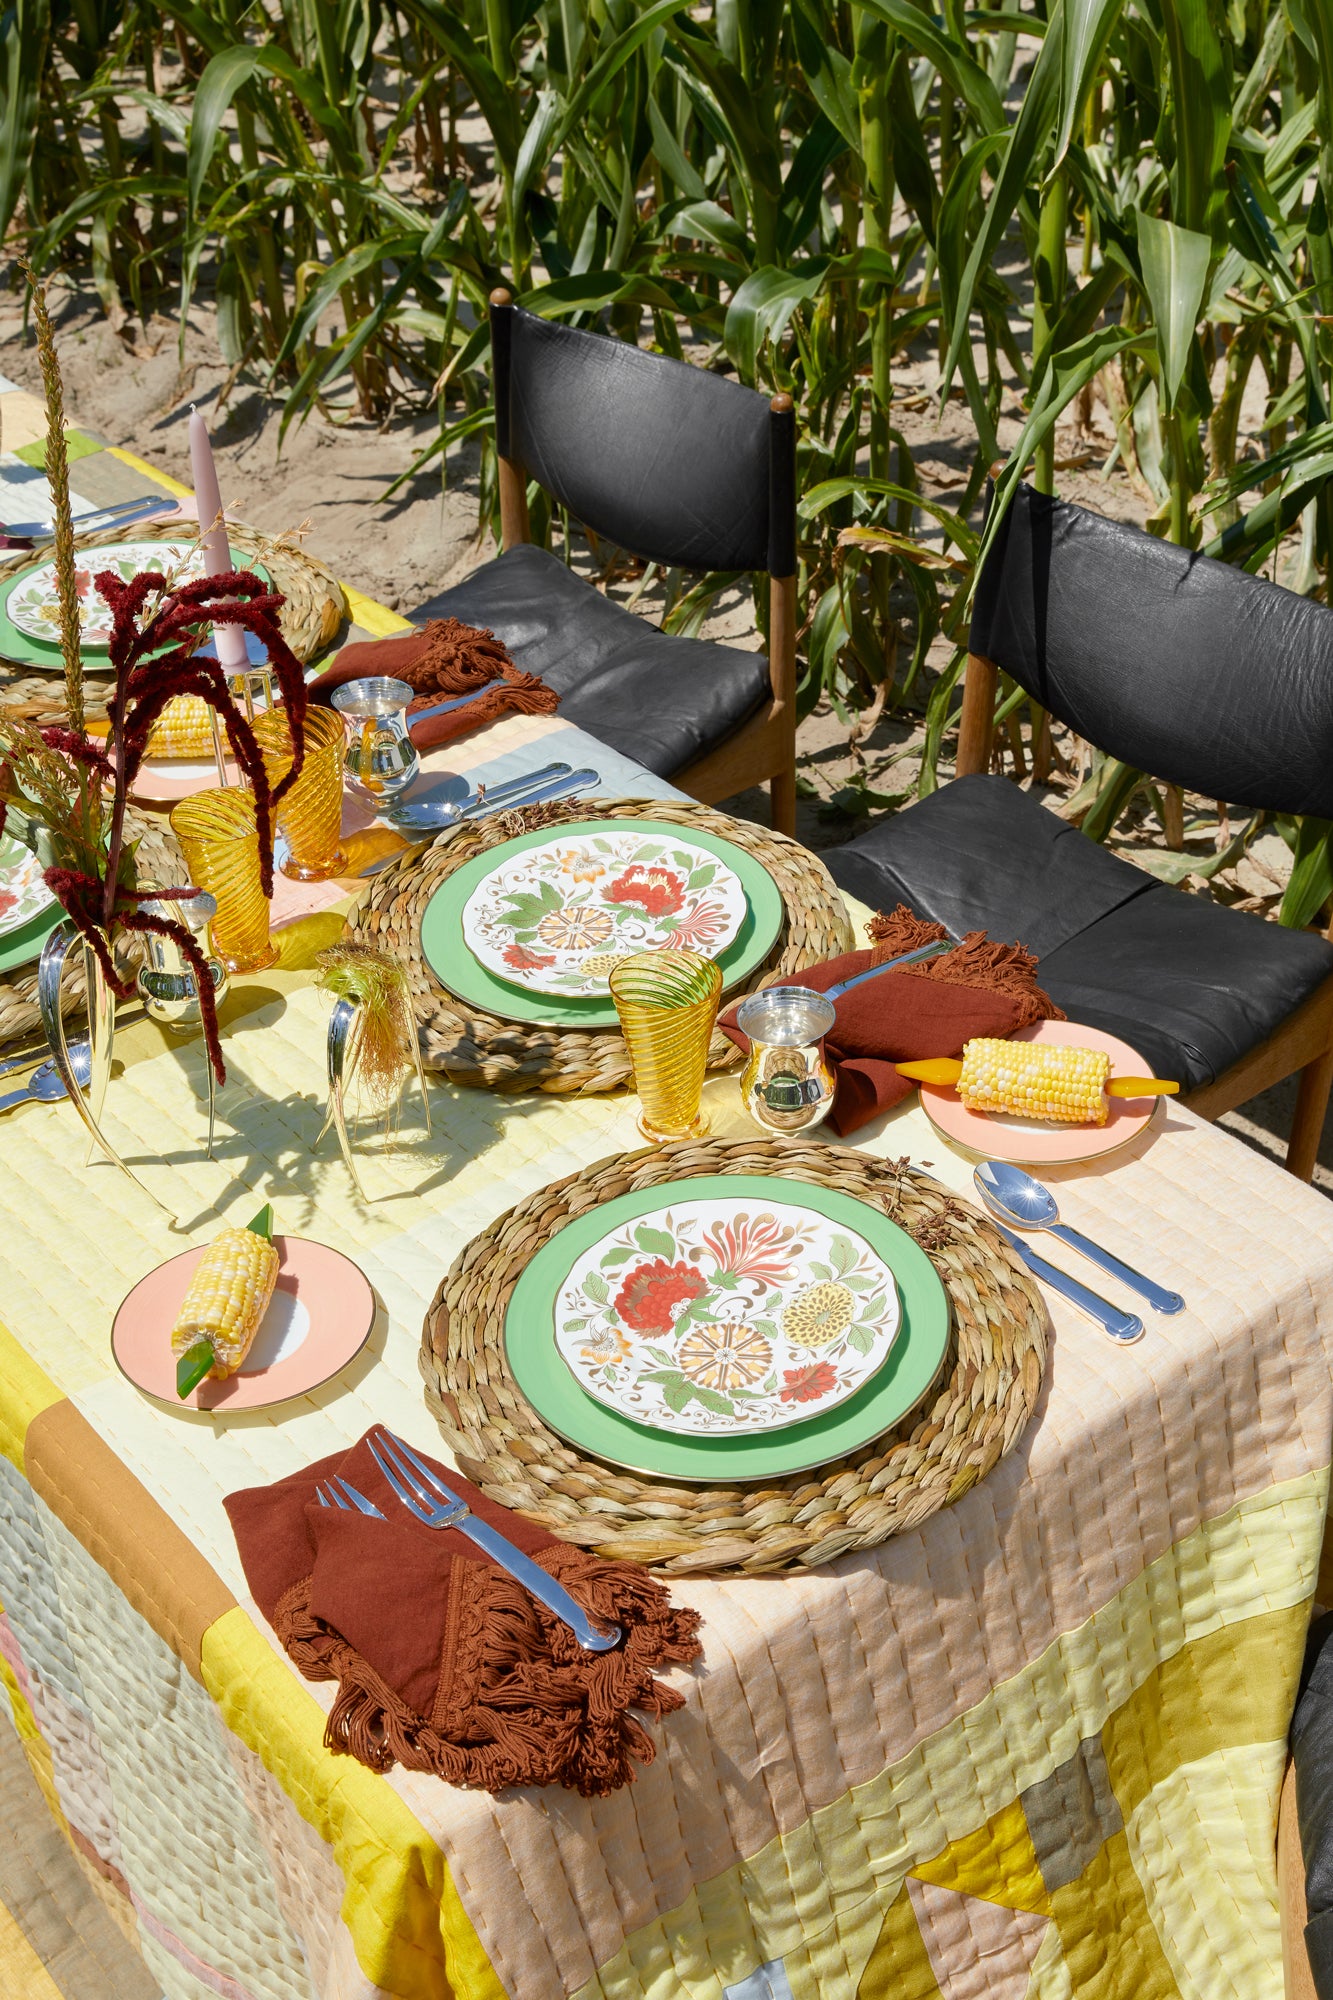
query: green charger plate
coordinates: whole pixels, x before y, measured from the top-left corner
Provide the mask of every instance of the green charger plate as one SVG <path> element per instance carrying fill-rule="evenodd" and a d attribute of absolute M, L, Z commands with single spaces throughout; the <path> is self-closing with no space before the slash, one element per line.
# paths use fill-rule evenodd
<path fill-rule="evenodd" d="M 611 999 L 564 999 L 557 995 L 529 993 L 500 979 L 477 961 L 463 939 L 462 914 L 469 897 L 502 858 L 548 843 L 555 836 L 590 830 L 600 832 L 635 831 L 647 836 L 684 839 L 714 855 L 737 875 L 746 894 L 747 916 L 735 938 L 718 957 L 725 991 L 735 987 L 761 966 L 781 934 L 785 913 L 781 892 L 771 876 L 754 857 L 726 839 L 672 823 L 630 818 L 614 818 L 544 827 L 481 853 L 455 871 L 431 898 L 421 918 L 421 949 L 427 963 L 445 989 L 459 999 L 498 1017 L 539 1026 L 568 1027 L 590 1031 L 617 1026 L 617 1015 Z"/>
<path fill-rule="evenodd" d="M 0 974 L 33 962 L 38 958 L 48 936 L 65 918 L 66 912 L 58 902 L 53 904 L 13 932 L 0 935 Z"/>
<path fill-rule="evenodd" d="M 626 1194 L 570 1222 L 536 1253 L 518 1280 L 506 1311 L 503 1336 L 508 1366 L 518 1387 L 553 1432 L 584 1451 L 631 1471 L 689 1482 L 720 1484 L 790 1475 L 817 1467 L 863 1447 L 895 1425 L 929 1393 L 946 1356 L 950 1326 L 949 1298 L 931 1261 L 911 1237 L 873 1206 L 828 1188 L 796 1180 L 750 1176 L 710 1176 L 686 1179 Z M 555 1346 L 555 1303 L 561 1285 L 578 1257 L 619 1224 L 669 1207 L 673 1198 L 694 1200 L 711 1196 L 800 1204 L 858 1233 L 890 1265 L 899 1288 L 904 1325 L 881 1369 L 855 1395 L 826 1414 L 778 1431 L 736 1438 L 671 1434 L 637 1424 L 598 1403 L 578 1386 Z"/>
<path fill-rule="evenodd" d="M 35 563 L 25 565 L 0 585 L 0 658 L 12 663 L 32 665 L 60 675 L 65 669 L 58 637 L 49 644 L 37 641 L 18 628 L 8 616 L 9 595 L 31 568 L 42 566 Z M 104 649 L 90 648 L 84 664 L 93 673 L 110 672 L 109 658 Z M 256 561 L 246 565 L 266 583 L 272 582 L 267 571 Z M 51 559 L 46 555 L 42 563 Z"/>

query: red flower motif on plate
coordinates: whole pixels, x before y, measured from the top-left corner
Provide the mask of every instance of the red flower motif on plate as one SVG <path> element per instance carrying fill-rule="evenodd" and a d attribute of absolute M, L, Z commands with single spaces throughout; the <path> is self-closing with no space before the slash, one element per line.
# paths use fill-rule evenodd
<path fill-rule="evenodd" d="M 615 1300 L 615 1311 L 623 1322 L 638 1332 L 664 1335 L 670 1333 L 677 1309 L 706 1293 L 707 1285 L 699 1272 L 684 1262 L 671 1264 L 661 1257 L 640 1265 L 628 1274 Z"/>
<path fill-rule="evenodd" d="M 522 945 L 514 943 L 506 947 L 502 955 L 506 964 L 515 969 L 524 970 L 536 969 L 550 966 L 555 962 L 554 955 L 539 954 Z"/>
<path fill-rule="evenodd" d="M 717 1261 L 719 1281 L 749 1279 L 768 1285 L 778 1285 L 791 1274 L 794 1231 L 782 1226 L 774 1216 L 761 1214 L 752 1219 L 741 1213 L 731 1222 L 718 1222 L 702 1236 L 703 1247 Z"/>
<path fill-rule="evenodd" d="M 18 898 L 13 892 L 0 890 L 0 917 L 6 916 L 17 906 Z"/>
<path fill-rule="evenodd" d="M 704 950 L 728 930 L 728 916 L 722 905 L 714 902 L 701 903 L 694 911 L 682 915 L 665 941 L 667 948 Z"/>
<path fill-rule="evenodd" d="M 685 898 L 686 886 L 681 876 L 672 870 L 632 863 L 603 891 L 603 899 L 608 902 L 638 905 L 650 918 L 660 919 L 680 911 Z"/>
<path fill-rule="evenodd" d="M 806 1402 L 820 1399 L 828 1394 L 838 1385 L 837 1371 L 827 1362 L 819 1362 L 804 1368 L 784 1371 L 784 1386 L 780 1393 L 782 1401 Z"/>

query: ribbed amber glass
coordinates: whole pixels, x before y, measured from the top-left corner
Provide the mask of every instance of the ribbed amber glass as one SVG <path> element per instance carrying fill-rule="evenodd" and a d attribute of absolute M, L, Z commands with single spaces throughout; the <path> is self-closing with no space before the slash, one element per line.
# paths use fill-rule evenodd
<path fill-rule="evenodd" d="M 312 704 L 306 711 L 304 759 L 299 777 L 277 806 L 277 824 L 291 851 L 281 864 L 282 873 L 294 879 L 314 882 L 344 873 L 350 865 L 340 845 L 343 798 L 343 759 L 345 732 L 342 717 L 330 709 Z M 253 725 L 270 784 L 275 786 L 286 774 L 292 761 L 291 733 L 285 711 L 279 708 L 256 716 Z"/>
<path fill-rule="evenodd" d="M 722 977 L 717 963 L 687 950 L 664 949 L 633 954 L 612 967 L 608 982 L 633 1065 L 635 1086 L 641 1102 L 640 1131 L 653 1141 L 700 1136 L 708 1129 L 700 1108 L 707 1057 L 721 993 Z"/>
<path fill-rule="evenodd" d="M 178 839 L 194 886 L 215 896 L 218 911 L 211 926 L 212 950 L 234 972 L 256 971 L 275 964 L 279 954 L 269 938 L 269 902 L 262 893 L 255 800 L 249 791 L 239 787 L 201 791 L 175 805 L 169 820 Z"/>

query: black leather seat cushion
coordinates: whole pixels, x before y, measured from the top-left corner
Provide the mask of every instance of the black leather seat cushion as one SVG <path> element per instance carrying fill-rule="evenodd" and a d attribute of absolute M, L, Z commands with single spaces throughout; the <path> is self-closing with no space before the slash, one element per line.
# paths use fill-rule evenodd
<path fill-rule="evenodd" d="M 561 695 L 560 715 L 663 777 L 671 777 L 725 741 L 764 703 L 770 689 L 768 661 L 763 654 L 667 634 L 584 583 L 557 557 L 532 545 L 517 545 L 414 612 L 414 621 L 450 616 L 495 632 L 520 666 L 536 674 Z"/>
<path fill-rule="evenodd" d="M 1333 945 L 1309 933 L 1292 931 L 1162 884 L 1088 839 L 1001 777 L 974 776 L 954 781 L 913 808 L 880 821 L 825 859 L 839 885 L 874 909 L 891 909 L 899 900 L 958 935 L 981 928 L 1000 941 L 1021 942 L 1040 958 L 1039 981 L 1070 1017 L 1116 1035 L 1140 1050 L 1158 1074 L 1178 1078 L 1187 1091 L 1211 1082 L 1271 1032 L 1333 972 Z"/>

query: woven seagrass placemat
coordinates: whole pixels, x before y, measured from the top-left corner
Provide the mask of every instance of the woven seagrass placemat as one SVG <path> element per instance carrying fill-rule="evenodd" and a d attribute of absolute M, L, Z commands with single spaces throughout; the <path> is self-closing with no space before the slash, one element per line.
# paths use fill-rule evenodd
<path fill-rule="evenodd" d="M 796 841 L 690 801 L 600 799 L 514 810 L 448 832 L 422 854 L 406 857 L 380 875 L 368 900 L 351 918 L 348 936 L 391 953 L 406 966 L 421 1036 L 423 1063 L 454 1082 L 512 1092 L 605 1093 L 627 1085 L 632 1074 L 625 1043 L 618 1030 L 583 1031 L 525 1025 L 480 1010 L 444 991 L 422 958 L 420 935 L 424 907 L 451 874 L 476 855 L 532 829 L 600 818 L 645 818 L 668 821 L 724 837 L 754 856 L 778 884 L 786 912 L 782 932 L 766 962 L 727 999 L 851 949 L 855 941 L 840 895 L 823 865 Z M 711 1071 L 737 1066 L 741 1054 L 725 1036 L 715 1033 L 708 1060 Z"/>
<path fill-rule="evenodd" d="M 188 883 L 189 877 L 181 850 L 167 821 L 138 811 L 131 805 L 126 810 L 127 839 L 135 842 L 136 880 L 162 886 Z M 37 1004 L 37 961 L 0 975 L 0 1048 L 26 1038 L 41 1038 L 40 1016 Z M 61 1012 L 67 1018 L 85 1013 L 86 1005 L 81 952 L 72 953 L 61 986 Z"/>
<path fill-rule="evenodd" d="M 234 559 L 241 564 L 247 558 L 259 561 L 285 599 L 279 622 L 289 645 L 302 664 L 314 659 L 335 641 L 348 614 L 343 588 L 329 570 L 294 543 L 273 540 L 243 525 L 228 523 L 228 536 Z M 0 705 L 43 725 L 64 721 L 63 664 L 53 647 L 51 670 L 44 671 L 27 664 L 0 663 Z M 156 522 L 75 537 L 75 550 L 118 543 L 192 540 L 196 531 L 194 522 L 187 521 L 171 526 Z M 89 653 L 84 662 L 87 716 L 92 725 L 105 720 L 104 700 L 112 685 L 106 655 Z M 50 545 L 29 553 L 21 553 L 0 564 L 0 582 L 35 561 L 50 559 Z"/>
<path fill-rule="evenodd" d="M 473 1239 L 445 1277 L 427 1314 L 419 1358 L 429 1405 L 462 1471 L 495 1500 L 606 1556 L 634 1558 L 676 1573 L 762 1572 L 811 1567 L 880 1543 L 957 1500 L 1016 1444 L 1036 1404 L 1045 1365 L 1047 1315 L 1037 1288 L 988 1221 L 906 1162 L 884 1161 L 820 1143 L 757 1138 L 684 1142 L 612 1157 L 531 1194 Z M 928 1253 L 946 1288 L 953 1313 L 949 1347 L 937 1383 L 916 1410 L 867 1448 L 812 1472 L 751 1484 L 700 1489 L 623 1471 L 587 1456 L 549 1431 L 507 1372 L 502 1335 L 508 1297 L 529 1259 L 570 1220 L 626 1192 L 716 1174 L 768 1175 L 833 1188 L 882 1210 Z"/>

